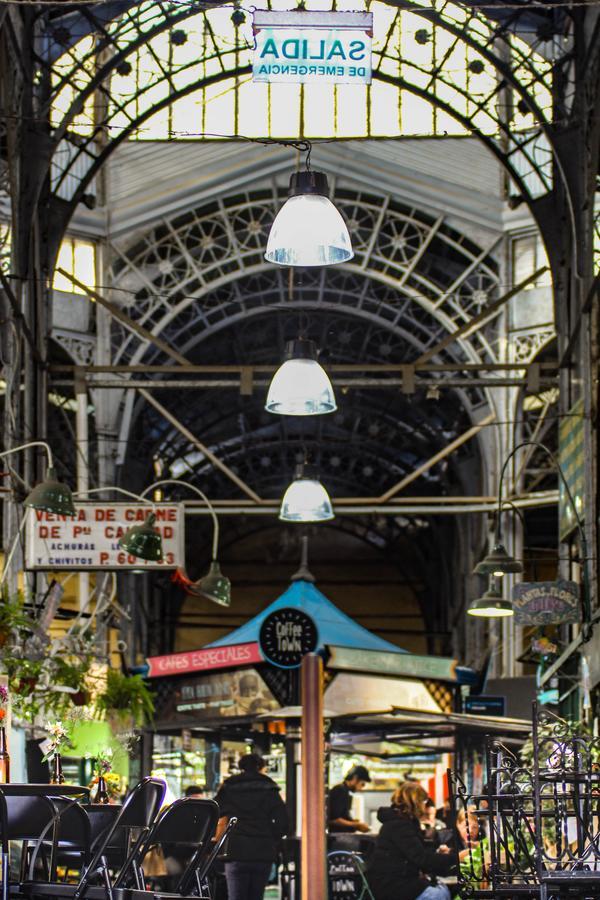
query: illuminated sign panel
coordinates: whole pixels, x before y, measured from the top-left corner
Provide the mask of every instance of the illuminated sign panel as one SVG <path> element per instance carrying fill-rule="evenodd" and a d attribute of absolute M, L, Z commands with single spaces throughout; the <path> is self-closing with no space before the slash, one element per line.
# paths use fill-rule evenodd
<path fill-rule="evenodd" d="M 281 83 L 324 83 L 371 84 L 372 13 L 353 12 L 349 13 L 290 11 L 273 11 L 255 10 L 253 21 L 255 44 L 253 63 L 253 80 L 258 82 Z"/>

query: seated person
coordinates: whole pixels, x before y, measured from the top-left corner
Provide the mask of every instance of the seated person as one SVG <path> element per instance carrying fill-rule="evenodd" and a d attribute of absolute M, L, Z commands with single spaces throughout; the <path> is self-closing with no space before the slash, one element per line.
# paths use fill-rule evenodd
<path fill-rule="evenodd" d="M 393 794 L 391 807 L 381 807 L 377 816 L 382 823 L 373 854 L 368 865 L 368 878 L 375 900 L 450 900 L 450 892 L 447 886 L 436 882 L 435 875 L 445 876 L 456 870 L 456 856 L 445 844 L 435 850 L 426 846 L 421 825 L 428 796 L 420 784 L 413 782 L 404 782 Z"/>
<path fill-rule="evenodd" d="M 425 806 L 425 813 L 421 820 L 421 825 L 425 842 L 435 849 L 442 844 L 448 843 L 449 834 L 445 823 L 437 818 L 435 805 L 431 799 L 427 799 Z"/>
<path fill-rule="evenodd" d="M 461 861 L 467 858 L 470 852 L 477 847 L 480 839 L 480 828 L 478 819 L 474 811 L 461 809 L 457 814 L 456 819 L 456 828 L 458 835 L 458 844 L 457 848 L 459 861 Z"/>

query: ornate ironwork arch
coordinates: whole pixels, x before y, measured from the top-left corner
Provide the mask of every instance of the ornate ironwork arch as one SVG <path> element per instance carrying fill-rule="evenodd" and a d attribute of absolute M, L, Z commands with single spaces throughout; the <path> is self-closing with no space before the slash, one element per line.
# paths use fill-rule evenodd
<path fill-rule="evenodd" d="M 114 249 L 118 255 L 113 264 L 115 299 L 127 307 L 127 314 L 152 332 L 176 343 L 187 354 L 199 342 L 249 315 L 263 314 L 277 303 L 281 308 L 312 307 L 346 308 L 355 315 L 412 340 L 416 355 L 434 345 L 445 333 L 455 331 L 498 296 L 498 267 L 488 248 L 482 249 L 439 220 L 387 198 L 342 187 L 336 191 L 336 204 L 344 212 L 352 234 L 355 259 L 343 267 L 304 271 L 292 294 L 281 270 L 265 263 L 263 258 L 269 227 L 280 203 L 281 188 L 257 191 L 222 198 L 161 223 L 128 248 Z M 445 355 L 453 361 L 497 361 L 494 324 L 453 345 Z M 138 337 L 116 323 L 113 329 L 113 355 L 115 362 L 135 364 L 154 352 Z"/>
<path fill-rule="evenodd" d="M 402 59 L 387 41 L 376 59 L 374 77 L 420 96 L 461 123 L 470 132 L 480 137 L 501 161 L 520 194 L 536 214 L 536 201 L 552 190 L 553 164 L 564 178 L 560 144 L 555 139 L 557 126 L 564 125 L 569 114 L 570 88 L 569 49 L 551 21 L 526 43 L 519 36 L 520 21 L 530 24 L 528 7 L 497 23 L 474 10 L 443 1 L 438 11 L 408 0 L 397 10 L 396 18 L 406 12 L 444 31 L 448 45 L 440 59 L 436 57 L 429 66 Z M 158 110 L 205 84 L 240 78 L 249 71 L 248 65 L 227 65 L 248 51 L 241 39 L 234 47 L 221 46 L 213 33 L 213 61 L 220 71 L 180 87 L 181 77 L 192 63 L 175 59 L 176 53 L 166 60 L 156 57 L 156 70 L 132 96 L 133 106 L 157 85 L 169 86 L 164 96 L 142 111 L 124 110 L 110 84 L 110 77 L 128 65 L 137 52 L 197 13 L 203 14 L 210 30 L 208 5 L 189 1 L 176 4 L 163 3 L 127 5 L 119 20 L 107 21 L 106 11 L 98 17 L 90 6 L 81 11 L 95 37 L 86 53 L 76 53 L 78 45 L 69 46 L 77 26 L 60 20 L 55 11 L 41 13 L 48 38 L 40 46 L 38 62 L 51 87 L 39 111 L 49 118 L 66 85 L 78 93 L 53 130 L 53 193 L 64 224 L 90 184 L 91 179 L 118 144 Z M 498 76 L 478 95 L 452 75 L 451 67 L 443 64 L 454 54 L 462 54 L 468 79 L 491 65 Z M 551 104 L 551 90 L 546 83 L 552 72 L 560 73 L 560 102 Z M 128 123 L 110 133 L 117 116 L 126 115 Z M 394 75 L 393 68 L 402 64 L 411 69 L 409 74 Z M 61 40 L 68 52 L 57 58 L 56 47 Z M 425 27 L 418 40 L 426 44 L 431 38 Z M 513 93 L 520 98 L 515 105 L 509 95 Z M 549 115 L 562 117 L 560 122 L 549 120 Z M 565 190 L 570 198 L 570 189 L 565 176 Z M 458 108 L 463 102 L 467 104 L 464 114 Z M 73 62 L 65 66 L 65 56 Z M 94 94 L 100 99 L 92 104 Z"/>

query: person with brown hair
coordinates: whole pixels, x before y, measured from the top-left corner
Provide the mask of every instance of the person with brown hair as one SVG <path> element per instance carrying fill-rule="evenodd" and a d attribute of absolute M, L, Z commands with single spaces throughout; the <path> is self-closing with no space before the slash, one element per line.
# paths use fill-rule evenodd
<path fill-rule="evenodd" d="M 435 851 L 426 847 L 420 823 L 423 817 L 428 797 L 427 793 L 419 783 L 405 782 L 399 786 L 392 796 L 391 807 L 379 808 L 378 819 L 382 824 L 368 868 L 368 878 L 375 900 L 450 900 L 450 891 L 446 885 L 435 881 L 435 875 L 448 875 L 457 865 L 456 855 L 444 844 Z"/>

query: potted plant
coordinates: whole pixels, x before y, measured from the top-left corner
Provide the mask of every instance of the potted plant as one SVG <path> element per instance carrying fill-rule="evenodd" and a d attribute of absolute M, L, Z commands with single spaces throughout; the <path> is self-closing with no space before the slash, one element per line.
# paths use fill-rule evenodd
<path fill-rule="evenodd" d="M 130 724 L 140 727 L 153 718 L 155 708 L 152 694 L 141 675 L 126 675 L 115 669 L 109 669 L 107 673 L 106 686 L 96 697 L 95 706 L 99 716 L 107 718 L 114 718 L 118 726 L 122 728 Z"/>

